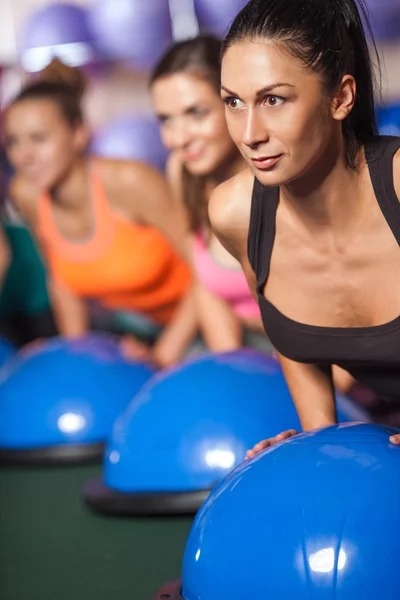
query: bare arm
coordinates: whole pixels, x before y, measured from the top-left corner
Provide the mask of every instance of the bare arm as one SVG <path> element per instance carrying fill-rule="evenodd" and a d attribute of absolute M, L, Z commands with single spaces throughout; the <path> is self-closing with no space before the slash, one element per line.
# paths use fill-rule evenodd
<path fill-rule="evenodd" d="M 347 371 L 341 368 L 336 365 L 332 365 L 332 372 L 334 384 L 335 389 L 336 389 L 344 394 L 348 393 L 350 389 L 355 382 L 355 379 Z"/>
<path fill-rule="evenodd" d="M 196 288 L 196 302 L 200 327 L 202 333 L 205 341 L 209 349 L 214 352 L 218 352 L 234 350 L 240 348 L 242 344 L 242 330 L 241 323 L 227 303 L 213 294 L 202 285 L 197 283 Z"/>
<path fill-rule="evenodd" d="M 393 165 L 393 172 L 394 186 L 397 197 L 400 203 L 400 149 L 396 154 L 394 158 Z M 400 445 L 400 434 L 389 437 L 392 443 Z"/>
<path fill-rule="evenodd" d="M 182 300 L 176 311 L 174 316 L 170 323 L 166 326 L 154 346 L 152 352 L 152 358 L 156 364 L 162 367 L 167 367 L 177 363 L 183 356 L 187 348 L 194 337 L 198 329 L 198 320 L 195 310 L 194 291 L 193 287 Z"/>
<path fill-rule="evenodd" d="M 134 221 L 153 227 L 158 230 L 190 265 L 191 251 L 191 241 L 181 200 L 175 197 L 176 191 L 171 182 L 167 182 L 159 172 L 149 166 L 131 162 L 120 164 L 122 193 L 118 194 L 122 197 L 127 216 Z M 145 351 L 142 344 L 141 352 L 145 352 L 145 356 L 161 367 L 167 367 L 179 361 L 198 329 L 198 322 L 194 300 L 194 290 L 190 289 L 180 302 L 170 323 L 166 326 L 152 349 Z"/>
<path fill-rule="evenodd" d="M 217 188 L 212 197 L 209 210 L 212 227 L 215 234 L 221 242 L 241 263 L 253 293 L 256 294 L 256 276 L 248 262 L 247 253 L 247 241 L 252 183 L 248 176 L 240 174 Z M 311 429 L 336 423 L 336 411 L 331 372 L 323 371 L 318 365 L 306 365 L 292 361 L 282 356 L 279 356 L 283 371 L 293 398 L 303 429 Z M 266 440 L 265 448 L 272 440 Z"/>
<path fill-rule="evenodd" d="M 281 365 L 300 419 L 303 430 L 311 430 L 317 428 L 331 425 L 336 423 L 336 411 L 332 378 L 331 369 L 323 369 L 315 365 L 302 364 L 289 360 L 278 353 L 278 357 Z"/>
<path fill-rule="evenodd" d="M 196 313 L 195 296 L 195 290 L 193 286 L 182 300 L 172 320 L 164 330 L 154 346 L 152 356 L 155 363 L 163 367 L 169 366 L 176 363 L 183 357 L 186 350 L 198 331 L 198 317 Z M 168 187 L 167 206 L 173 206 L 172 216 L 178 220 L 173 224 L 167 222 L 168 234 L 169 238 L 190 263 L 192 256 L 192 237 L 189 233 L 185 210 L 183 208 L 183 203 L 181 183 L 181 165 L 176 161 L 174 156 L 170 156 L 167 165 L 166 173 Z M 156 225 L 153 219 L 153 224 Z"/>
<path fill-rule="evenodd" d="M 83 301 L 71 293 L 58 282 L 52 281 L 51 274 L 47 281 L 48 292 L 53 310 L 56 323 L 59 333 L 67 337 L 76 337 L 81 335 L 89 329 L 87 309 Z M 9 190 L 10 198 L 14 203 L 33 235 L 34 240 L 42 259 L 46 258 L 40 242 L 36 234 L 36 201 L 37 193 L 31 187 L 23 182 L 14 179 L 11 183 Z"/>
<path fill-rule="evenodd" d="M 65 288 L 61 284 L 50 279 L 48 282 L 49 293 L 56 323 L 59 333 L 63 336 L 71 338 L 79 337 L 86 333 L 89 329 L 89 321 L 87 308 L 84 302 L 79 298 L 72 294 Z"/>

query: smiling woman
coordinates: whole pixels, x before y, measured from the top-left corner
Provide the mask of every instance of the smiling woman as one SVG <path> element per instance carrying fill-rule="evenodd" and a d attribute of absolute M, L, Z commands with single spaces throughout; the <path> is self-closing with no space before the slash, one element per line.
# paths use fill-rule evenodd
<path fill-rule="evenodd" d="M 375 117 L 373 65 L 363 26 L 363 20 L 368 23 L 362 0 L 270 0 L 266 3 L 251 0 L 235 19 L 224 43 L 222 64 L 221 87 L 229 132 L 251 169 L 216 188 L 210 202 L 209 213 L 214 232 L 221 242 L 241 263 L 258 298 L 264 324 L 278 354 L 305 430 L 331 425 L 336 419 L 331 370 L 337 364 L 380 395 L 399 402 L 400 286 L 398 275 L 399 269 L 400 220 L 398 200 L 400 196 L 400 138 L 378 137 Z M 279 436 L 260 443 L 250 455 L 293 433 L 285 432 Z"/>
<path fill-rule="evenodd" d="M 183 320 L 189 336 L 194 334 L 196 319 L 190 301 L 190 271 L 183 257 L 184 216 L 182 211 L 172 199 L 165 181 L 157 170 L 146 164 L 132 161 L 120 161 L 90 156 L 87 150 L 88 132 L 81 109 L 81 99 L 85 84 L 81 74 L 55 60 L 38 78 L 22 90 L 5 111 L 4 126 L 6 151 L 15 173 L 9 187 L 9 195 L 33 231 L 43 251 L 49 270 L 49 286 L 58 327 L 61 334 L 70 337 L 81 336 L 90 326 L 103 327 L 123 334 L 130 333 L 138 337 L 125 340 L 124 349 L 132 357 L 160 358 L 156 353 L 158 346 Z"/>
<path fill-rule="evenodd" d="M 161 126 L 163 141 L 171 151 L 168 167 L 169 182 L 178 200 L 186 209 L 189 231 L 189 243 L 197 280 L 195 293 L 201 331 L 209 349 L 219 351 L 236 349 L 243 344 L 256 345 L 261 348 L 271 350 L 269 342 L 263 334 L 259 310 L 239 263 L 224 248 L 210 229 L 207 209 L 210 196 L 216 186 L 242 170 L 246 165 L 239 151 L 233 143 L 226 126 L 224 107 L 219 95 L 221 42 L 209 35 L 175 44 L 161 60 L 154 71 L 151 82 L 151 89 L 155 107 Z"/>
<path fill-rule="evenodd" d="M 193 229 L 203 226 L 206 215 L 207 197 L 215 185 L 228 178 L 245 166 L 243 161 L 227 130 L 224 113 L 223 105 L 219 96 L 221 42 L 212 36 L 203 36 L 196 39 L 187 41 L 174 45 L 157 66 L 152 76 L 151 87 L 154 105 L 161 125 L 161 131 L 164 143 L 172 153 L 169 169 L 174 189 L 181 187 L 181 196 L 188 210 L 189 219 Z M 177 177 L 170 171 L 179 172 Z"/>

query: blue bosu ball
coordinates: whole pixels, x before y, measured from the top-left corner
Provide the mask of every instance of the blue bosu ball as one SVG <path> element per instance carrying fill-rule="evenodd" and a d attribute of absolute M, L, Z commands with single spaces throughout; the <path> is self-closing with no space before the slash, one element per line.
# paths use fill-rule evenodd
<path fill-rule="evenodd" d="M 255 458 L 246 462 L 226 477 L 212 493 L 197 515 L 187 542 L 183 564 L 181 597 L 185 600 L 233 600 L 275 598 L 303 600 L 352 600 L 359 598 L 396 600 L 400 586 L 397 552 L 400 529 L 400 448 L 389 443 L 389 436 L 400 430 L 371 424 L 351 424 L 332 427 L 294 437 L 265 451 Z"/>
<path fill-rule="evenodd" d="M 104 442 L 118 416 L 153 373 L 153 369 L 144 364 L 129 362 L 123 358 L 116 339 L 100 334 L 91 334 L 76 340 L 56 338 L 21 352 L 0 371 L 0 461 L 14 463 L 81 460 L 101 456 Z"/>
<path fill-rule="evenodd" d="M 292 428 L 300 431 L 300 423 L 279 363 L 266 355 L 249 349 L 243 349 L 235 352 L 208 355 L 194 359 L 154 377 L 141 391 L 117 420 L 107 445 L 104 464 L 104 477 L 87 483 L 84 494 L 89 506 L 102 512 L 139 514 L 156 512 L 163 513 L 195 512 L 215 485 L 232 469 L 242 462 L 248 449 L 261 440 Z M 347 399 L 338 398 L 340 421 L 368 420 L 367 415 Z"/>
<path fill-rule="evenodd" d="M 0 367 L 1 367 L 7 362 L 9 358 L 13 356 L 16 351 L 16 348 L 9 341 L 2 337 L 0 337 Z"/>

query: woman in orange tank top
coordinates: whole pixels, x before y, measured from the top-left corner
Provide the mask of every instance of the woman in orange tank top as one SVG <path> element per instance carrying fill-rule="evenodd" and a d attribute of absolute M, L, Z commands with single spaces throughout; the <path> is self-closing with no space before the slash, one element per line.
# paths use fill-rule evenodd
<path fill-rule="evenodd" d="M 44 71 L 40 79 L 24 88 L 8 108 L 4 120 L 5 140 L 8 157 L 16 172 L 8 193 L 36 235 L 49 269 L 49 286 L 56 320 L 61 334 L 67 336 L 80 336 L 90 328 L 90 303 L 94 302 L 110 315 L 122 313 L 134 316 L 142 328 L 154 335 L 162 330 L 151 351 L 139 341 L 131 339 L 126 347 L 131 355 L 152 358 L 162 365 L 175 362 L 197 329 L 191 294 L 191 275 L 185 260 L 184 237 L 185 226 L 183 213 L 172 199 L 163 177 L 152 167 L 137 162 L 90 158 L 86 153 L 88 134 L 81 112 L 80 100 L 84 88 L 81 74 L 55 61 Z"/>

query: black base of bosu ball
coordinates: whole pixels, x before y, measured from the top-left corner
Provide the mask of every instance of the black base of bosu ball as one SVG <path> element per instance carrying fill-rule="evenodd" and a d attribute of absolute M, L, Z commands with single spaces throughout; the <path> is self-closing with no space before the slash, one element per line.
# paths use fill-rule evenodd
<path fill-rule="evenodd" d="M 55 465 L 59 466 L 80 464 L 96 462 L 100 462 L 104 456 L 105 443 L 83 443 L 81 444 L 70 444 L 50 446 L 27 449 L 16 449 L 0 448 L 0 465 L 5 466 L 50 466 Z"/>
<path fill-rule="evenodd" d="M 109 515 L 142 516 L 194 515 L 210 494 L 210 490 L 201 490 L 189 492 L 149 492 L 135 493 L 121 492 L 107 487 L 101 478 L 96 478 L 88 481 L 84 487 L 83 496 L 86 505 L 93 511 Z"/>
<path fill-rule="evenodd" d="M 182 583 L 180 578 L 169 583 L 164 586 L 159 590 L 153 600 L 184 600 L 181 594 L 182 588 Z"/>

